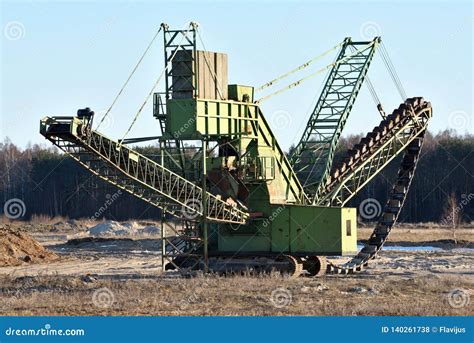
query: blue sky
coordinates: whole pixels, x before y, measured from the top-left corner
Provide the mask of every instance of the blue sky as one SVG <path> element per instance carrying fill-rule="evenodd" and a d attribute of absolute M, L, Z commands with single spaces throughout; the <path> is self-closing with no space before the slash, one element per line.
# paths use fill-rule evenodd
<path fill-rule="evenodd" d="M 39 121 L 42 116 L 72 115 L 79 108 L 88 106 L 100 113 L 108 107 L 162 21 L 174 28 L 181 28 L 191 21 L 198 21 L 207 50 L 227 52 L 229 63 L 229 82 L 258 86 L 302 63 L 340 42 L 347 35 L 358 41 L 380 33 L 409 97 L 422 95 L 433 103 L 434 116 L 429 129 L 434 132 L 454 127 L 460 133 L 474 133 L 473 103 L 472 44 L 473 9 L 471 1 L 423 2 L 410 1 L 396 2 L 286 2 L 282 1 L 170 2 L 147 1 L 127 2 L 99 1 L 75 2 L 37 2 L 1 1 L 2 44 L 1 49 L 1 140 L 7 136 L 15 143 L 24 147 L 28 143 L 46 143 L 39 133 Z M 285 150 L 298 141 L 322 84 L 324 74 L 263 103 L 262 108 Z M 112 138 L 121 138 L 139 107 L 163 68 L 162 38 L 160 37 L 113 111 L 103 131 Z M 345 134 L 367 132 L 381 121 L 367 90 L 364 86 L 346 126 Z M 391 111 L 400 104 L 400 99 L 380 58 L 376 55 L 369 74 L 386 110 Z M 159 135 L 159 124 L 152 116 L 150 102 L 128 137 Z M 302 77 L 324 65 L 325 60 L 298 76 Z M 284 126 L 277 118 L 285 112 Z M 278 84 L 282 86 L 294 79 Z"/>

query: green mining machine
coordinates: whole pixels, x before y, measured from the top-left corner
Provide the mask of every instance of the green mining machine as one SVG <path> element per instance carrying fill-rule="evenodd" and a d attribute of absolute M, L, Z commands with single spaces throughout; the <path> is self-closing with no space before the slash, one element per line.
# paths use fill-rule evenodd
<path fill-rule="evenodd" d="M 279 144 L 259 105 L 264 98 L 257 100 L 255 93 L 312 64 L 319 56 L 259 88 L 227 83 L 227 54 L 198 50 L 196 41 L 201 38 L 196 24 L 192 23 L 184 30 L 171 30 L 165 23 L 159 28 L 164 37 L 165 69 L 157 84 L 164 78 L 164 92 L 149 92 L 153 100 L 153 115 L 159 123 L 161 135 L 154 137 L 111 139 L 97 131 L 109 110 L 95 129 L 92 124 L 93 112 L 87 108 L 70 117 L 46 117 L 41 120 L 41 134 L 94 174 L 162 210 L 162 264 L 164 269 L 200 269 L 220 272 L 250 270 L 258 271 L 277 270 L 296 276 L 303 274 L 317 276 L 327 273 L 347 274 L 362 270 L 381 249 L 398 217 L 412 180 L 429 120 L 432 114 L 431 104 L 418 97 L 407 98 L 379 37 L 369 41 L 357 41 L 347 38 L 331 50 L 338 51 L 335 61 L 324 68 L 273 93 L 278 93 L 298 85 L 314 75 L 327 71 L 324 87 L 300 140 L 288 156 Z M 370 238 L 361 250 L 357 250 L 357 209 L 344 206 L 390 162 L 401 154 L 401 162 L 389 196 Z M 365 80 L 382 118 L 382 122 L 348 152 L 341 163 L 333 164 L 336 147 L 350 112 Z M 403 103 L 389 115 L 385 114 L 367 74 L 376 50 L 380 51 L 403 98 Z M 133 150 L 129 145 L 148 140 L 158 142 L 160 149 L 159 157 L 148 157 Z M 133 120 L 133 125 L 144 106 L 142 106 Z"/>

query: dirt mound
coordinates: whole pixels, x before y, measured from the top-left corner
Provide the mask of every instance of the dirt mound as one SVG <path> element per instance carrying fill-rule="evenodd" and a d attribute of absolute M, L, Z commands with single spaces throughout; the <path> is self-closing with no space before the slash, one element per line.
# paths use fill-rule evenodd
<path fill-rule="evenodd" d="M 89 235 L 95 237 L 116 237 L 139 236 L 149 236 L 160 235 L 161 229 L 153 225 L 146 225 L 134 221 L 130 222 L 126 222 L 122 223 L 114 221 L 105 221 L 107 222 L 100 223 L 89 229 Z"/>
<path fill-rule="evenodd" d="M 57 259 L 59 257 L 52 252 L 46 249 L 28 235 L 11 229 L 9 225 L 0 226 L 0 267 L 9 266 L 16 266 L 25 263 L 38 263 L 50 261 Z"/>

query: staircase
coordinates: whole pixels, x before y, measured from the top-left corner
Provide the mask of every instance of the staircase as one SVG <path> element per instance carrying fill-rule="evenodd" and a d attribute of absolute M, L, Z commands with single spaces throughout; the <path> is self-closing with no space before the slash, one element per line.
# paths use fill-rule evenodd
<path fill-rule="evenodd" d="M 259 106 L 257 109 L 257 125 L 253 127 L 254 134 L 258 137 L 258 143 L 261 156 L 273 156 L 283 179 L 283 183 L 286 188 L 286 197 L 287 201 L 302 204 L 308 203 L 308 199 L 304 191 L 303 187 L 293 169 L 289 160 L 283 150 L 280 146 L 262 112 Z M 264 153 L 271 150 L 271 154 Z"/>

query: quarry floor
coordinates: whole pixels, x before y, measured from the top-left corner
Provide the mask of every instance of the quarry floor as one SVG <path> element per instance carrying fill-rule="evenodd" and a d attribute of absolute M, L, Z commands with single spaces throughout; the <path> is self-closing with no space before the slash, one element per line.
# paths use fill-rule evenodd
<path fill-rule="evenodd" d="M 88 231 L 75 225 L 56 225 L 52 230 L 50 226 L 29 223 L 12 225 L 16 229 L 25 231 L 40 244 L 57 254 L 59 258 L 43 263 L 23 263 L 19 265 L 0 267 L 0 315 L 245 315 L 473 315 L 474 265 L 474 229 L 468 227 L 456 230 L 457 245 L 453 240 L 453 233 L 448 229 L 411 226 L 395 228 L 389 239 L 390 243 L 377 259 L 373 260 L 366 271 L 355 275 L 343 276 L 330 275 L 320 278 L 301 277 L 296 279 L 289 279 L 277 274 L 254 276 L 247 275 L 237 276 L 197 275 L 193 277 L 185 277 L 173 272 L 162 273 L 159 236 L 155 230 L 149 230 L 150 234 L 145 236 L 134 231 L 124 235 L 95 240 L 71 240 L 89 236 Z M 363 228 L 358 231 L 359 239 L 366 239 L 372 230 Z"/>

